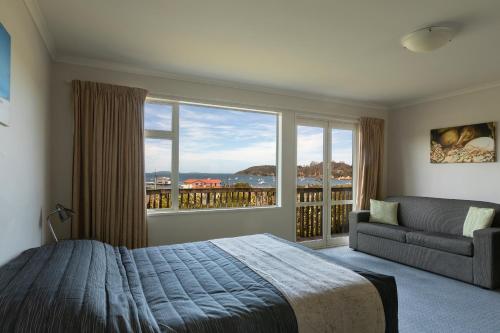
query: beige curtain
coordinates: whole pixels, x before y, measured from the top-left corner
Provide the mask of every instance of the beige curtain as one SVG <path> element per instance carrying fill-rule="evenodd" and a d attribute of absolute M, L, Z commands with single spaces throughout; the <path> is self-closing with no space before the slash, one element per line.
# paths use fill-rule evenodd
<path fill-rule="evenodd" d="M 359 126 L 358 151 L 357 188 L 357 210 L 369 209 L 370 199 L 381 199 L 381 193 L 383 166 L 384 146 L 384 119 L 362 118 Z"/>
<path fill-rule="evenodd" d="M 73 208 L 76 212 L 72 225 L 72 238 L 96 239 L 116 246 L 121 245 L 134 248 L 147 246 L 147 235 L 146 212 L 144 202 L 144 134 L 143 126 L 144 104 L 147 92 L 142 89 L 117 86 L 92 82 L 73 81 L 74 135 L 73 180 Z"/>

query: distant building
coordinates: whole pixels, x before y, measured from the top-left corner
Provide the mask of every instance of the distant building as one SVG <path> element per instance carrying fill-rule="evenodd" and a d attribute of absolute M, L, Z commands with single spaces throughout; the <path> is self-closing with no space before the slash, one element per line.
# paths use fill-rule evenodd
<path fill-rule="evenodd" d="M 171 180 L 169 177 L 161 176 L 155 176 L 153 180 L 145 181 L 146 188 L 149 189 L 153 190 L 160 189 L 169 189 L 171 185 Z"/>
<path fill-rule="evenodd" d="M 171 183 L 171 179 L 168 177 L 163 176 L 161 177 L 156 177 L 156 183 L 160 185 L 170 185 Z"/>
<path fill-rule="evenodd" d="M 206 188 L 218 188 L 222 187 L 221 185 L 222 181 L 219 179 L 212 179 L 209 178 L 205 179 L 188 179 L 184 181 L 183 180 L 183 185 L 182 187 L 187 189 Z"/>

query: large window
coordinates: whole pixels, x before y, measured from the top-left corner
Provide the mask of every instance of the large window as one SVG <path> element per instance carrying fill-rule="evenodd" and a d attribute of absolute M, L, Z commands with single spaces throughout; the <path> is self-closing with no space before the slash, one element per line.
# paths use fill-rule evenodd
<path fill-rule="evenodd" d="M 145 108 L 145 160 L 146 204 L 148 209 L 159 209 L 182 210 L 273 206 L 277 204 L 277 152 L 279 113 L 262 112 L 204 105 L 172 102 L 155 99 L 148 99 Z"/>

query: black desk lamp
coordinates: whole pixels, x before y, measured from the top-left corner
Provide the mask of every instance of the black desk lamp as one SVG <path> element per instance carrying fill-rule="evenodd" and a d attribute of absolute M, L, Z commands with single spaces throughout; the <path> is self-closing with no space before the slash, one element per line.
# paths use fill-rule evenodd
<path fill-rule="evenodd" d="M 71 218 L 75 213 L 74 211 L 68 208 L 67 208 L 60 204 L 56 204 L 56 208 L 49 213 L 47 217 L 47 222 L 53 237 L 56 242 L 58 242 L 58 239 L 53 229 L 50 217 L 55 214 L 58 214 L 59 220 L 64 223 L 71 219 Z"/>

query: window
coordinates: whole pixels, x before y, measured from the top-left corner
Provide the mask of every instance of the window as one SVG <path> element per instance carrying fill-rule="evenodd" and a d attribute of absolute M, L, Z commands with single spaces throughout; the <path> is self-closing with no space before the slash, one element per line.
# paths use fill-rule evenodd
<path fill-rule="evenodd" d="M 145 108 L 145 160 L 146 204 L 148 209 L 187 210 L 273 206 L 277 204 L 277 145 L 279 117 L 278 113 L 236 109 L 231 108 L 148 99 Z"/>

